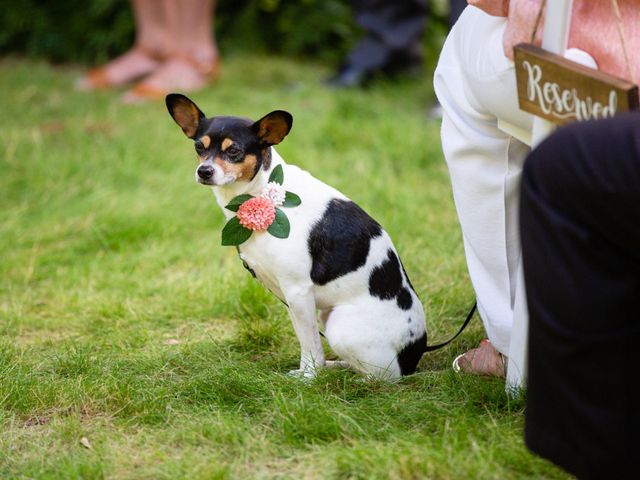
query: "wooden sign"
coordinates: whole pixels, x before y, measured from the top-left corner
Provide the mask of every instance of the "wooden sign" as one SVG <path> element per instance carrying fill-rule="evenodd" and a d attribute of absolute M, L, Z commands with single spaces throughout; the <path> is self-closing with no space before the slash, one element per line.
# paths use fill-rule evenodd
<path fill-rule="evenodd" d="M 638 88 L 635 84 L 587 67 L 531 45 L 522 43 L 514 47 L 514 58 L 520 109 L 528 112 L 557 124 L 562 124 L 577 121 L 611 117 L 620 112 L 639 109 Z"/>

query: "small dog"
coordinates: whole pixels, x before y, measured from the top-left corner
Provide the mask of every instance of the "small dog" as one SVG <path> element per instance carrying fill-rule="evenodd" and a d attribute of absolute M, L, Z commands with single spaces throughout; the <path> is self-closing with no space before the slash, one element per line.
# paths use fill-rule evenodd
<path fill-rule="evenodd" d="M 237 247 L 246 268 L 287 306 L 301 348 L 300 368 L 291 372 L 311 379 L 322 366 L 345 366 L 376 378 L 391 380 L 413 373 L 426 348 L 427 341 L 424 310 L 403 267 L 390 237 L 380 225 L 346 196 L 295 166 L 286 164 L 273 147 L 281 142 L 291 129 L 293 117 L 285 111 L 274 111 L 255 122 L 240 117 L 222 116 L 207 118 L 194 102 L 180 94 L 170 94 L 165 98 L 169 113 L 189 139 L 193 139 L 199 162 L 195 175 L 198 183 L 210 186 L 227 219 L 232 221 L 236 214 L 229 207 L 231 200 L 241 195 L 259 196 L 265 189 L 274 170 L 282 167 L 284 188 L 298 194 L 301 203 L 293 208 L 285 208 L 290 227 L 289 235 L 284 238 L 258 230 Z M 324 328 L 324 335 L 331 348 L 344 361 L 334 362 L 325 361 L 317 320 L 317 309 Z"/>

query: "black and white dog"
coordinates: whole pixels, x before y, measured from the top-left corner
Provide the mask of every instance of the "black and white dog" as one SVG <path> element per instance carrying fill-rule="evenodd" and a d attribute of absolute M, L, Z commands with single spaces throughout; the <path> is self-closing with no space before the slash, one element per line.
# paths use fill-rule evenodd
<path fill-rule="evenodd" d="M 236 214 L 225 207 L 234 198 L 243 194 L 258 196 L 266 187 L 273 169 L 280 165 L 284 173 L 283 187 L 299 195 L 301 202 L 296 208 L 285 209 L 291 228 L 287 238 L 278 238 L 264 231 L 256 232 L 238 247 L 241 258 L 249 270 L 274 294 L 286 304 L 301 348 L 300 368 L 290 373 L 313 377 L 320 366 L 343 365 L 377 378 L 390 379 L 413 373 L 426 347 L 426 332 L 424 311 L 403 267 L 390 237 L 380 225 L 346 196 L 295 166 L 286 164 L 272 146 L 280 143 L 292 128 L 292 115 L 283 111 L 274 111 L 255 122 L 242 118 L 226 116 L 207 118 L 191 100 L 181 94 L 170 94 L 165 98 L 169 113 L 188 137 L 194 140 L 199 163 L 195 177 L 199 183 L 210 186 L 226 218 L 231 220 Z M 326 340 L 343 362 L 325 362 L 317 320 L 318 309 Z"/>

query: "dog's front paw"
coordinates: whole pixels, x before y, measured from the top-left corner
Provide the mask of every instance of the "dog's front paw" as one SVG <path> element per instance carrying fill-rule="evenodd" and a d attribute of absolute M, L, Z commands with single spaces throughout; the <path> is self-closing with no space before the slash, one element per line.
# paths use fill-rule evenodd
<path fill-rule="evenodd" d="M 309 369 L 297 369 L 289 371 L 288 374 L 290 376 L 302 379 L 303 380 L 311 380 L 315 378 L 316 376 L 316 371 L 315 369 L 311 369 L 307 368 Z"/>

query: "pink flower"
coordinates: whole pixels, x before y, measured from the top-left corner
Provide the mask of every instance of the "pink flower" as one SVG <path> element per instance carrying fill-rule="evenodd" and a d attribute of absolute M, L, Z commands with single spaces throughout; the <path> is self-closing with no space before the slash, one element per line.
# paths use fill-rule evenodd
<path fill-rule="evenodd" d="M 274 222 L 275 216 L 275 208 L 272 202 L 268 199 L 260 197 L 254 197 L 241 204 L 236 214 L 241 225 L 249 230 L 258 231 L 262 231 L 267 230 L 270 225 Z"/>
<path fill-rule="evenodd" d="M 269 182 L 264 188 L 260 194 L 261 197 L 269 199 L 275 206 L 280 206 L 284 203 L 286 196 L 286 192 L 283 186 L 275 182 Z"/>

